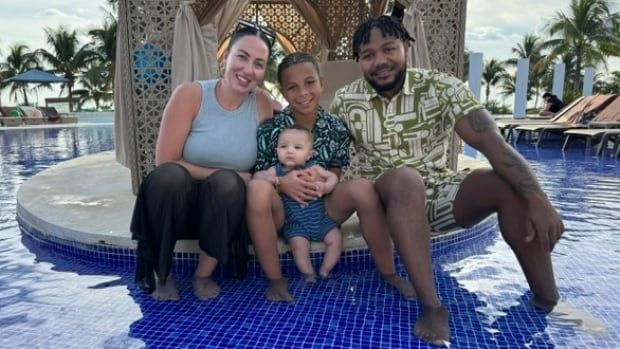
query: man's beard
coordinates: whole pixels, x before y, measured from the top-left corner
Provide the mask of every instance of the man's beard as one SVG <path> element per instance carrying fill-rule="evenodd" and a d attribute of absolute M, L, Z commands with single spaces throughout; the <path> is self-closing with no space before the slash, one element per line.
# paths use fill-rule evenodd
<path fill-rule="evenodd" d="M 392 91 L 397 88 L 400 88 L 403 84 L 405 79 L 406 71 L 406 67 L 404 67 L 397 72 L 393 81 L 382 85 L 377 83 L 369 78 L 366 78 L 367 81 L 378 94 L 383 95 L 383 93 Z"/>

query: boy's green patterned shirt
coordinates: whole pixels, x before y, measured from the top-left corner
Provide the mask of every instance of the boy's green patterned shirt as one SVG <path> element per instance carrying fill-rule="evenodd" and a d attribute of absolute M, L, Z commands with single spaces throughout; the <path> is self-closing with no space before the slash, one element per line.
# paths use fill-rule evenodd
<path fill-rule="evenodd" d="M 402 90 L 389 101 L 382 97 L 362 78 L 338 90 L 331 108 L 332 113 L 343 119 L 353 135 L 362 177 L 374 180 L 388 170 L 404 166 L 418 170 L 429 184 L 441 182 L 445 174 L 452 173 L 447 166 L 447 157 L 450 136 L 454 129 L 456 122 L 472 111 L 482 108 L 476 98 L 463 82 L 450 75 L 435 71 L 409 68 L 406 73 L 406 77 Z"/>

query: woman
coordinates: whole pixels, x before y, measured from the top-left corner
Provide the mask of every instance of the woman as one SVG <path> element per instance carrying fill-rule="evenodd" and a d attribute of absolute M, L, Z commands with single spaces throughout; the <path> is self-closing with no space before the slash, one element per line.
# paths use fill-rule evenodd
<path fill-rule="evenodd" d="M 263 29 L 247 25 L 235 31 L 230 40 L 224 75 L 220 79 L 186 83 L 176 88 L 165 108 L 156 147 L 155 161 L 157 166 L 145 179 L 138 194 L 131 224 L 132 238 L 138 241 L 136 264 L 136 283 L 156 300 L 179 300 L 179 292 L 171 275 L 171 264 L 175 242 L 180 239 L 198 239 L 200 250 L 199 262 L 192 281 L 194 293 L 201 301 L 219 295 L 220 287 L 210 278 L 218 262 L 231 263 L 237 273 L 245 273 L 248 241 L 245 220 L 245 184 L 251 177 L 249 172 L 256 159 L 256 133 L 258 124 L 272 116 L 271 98 L 256 86 L 264 79 L 273 39 Z"/>
<path fill-rule="evenodd" d="M 545 92 L 542 96 L 545 102 L 545 106 L 539 110 L 539 115 L 542 116 L 549 116 L 549 117 L 553 116 L 564 107 L 564 103 L 555 95 L 548 92 Z"/>

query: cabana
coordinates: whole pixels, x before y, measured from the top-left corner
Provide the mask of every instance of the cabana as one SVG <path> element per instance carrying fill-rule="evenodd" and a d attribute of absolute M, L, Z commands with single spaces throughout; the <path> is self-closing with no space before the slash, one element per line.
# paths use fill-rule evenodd
<path fill-rule="evenodd" d="M 184 81 L 212 78 L 219 76 L 217 55 L 239 18 L 269 26 L 276 31 L 278 41 L 286 52 L 306 51 L 315 55 L 324 67 L 352 60 L 351 39 L 357 26 L 370 17 L 386 13 L 389 0 L 344 0 L 238 1 L 206 0 L 189 2 L 174 0 L 125 0 L 118 3 L 117 64 L 115 90 L 115 126 L 117 160 L 131 169 L 132 186 L 135 193 L 145 175 L 154 167 L 154 152 L 162 110 L 174 87 Z M 407 9 L 403 22 L 417 40 L 412 56 L 416 59 L 415 65 L 434 68 L 461 77 L 463 66 L 466 0 L 398 0 L 398 5 Z M 458 142 L 454 136 L 448 155 L 450 168 L 456 168 Z M 427 43 L 428 55 L 423 48 L 423 43 Z M 328 88 L 333 92 L 337 86 Z"/>

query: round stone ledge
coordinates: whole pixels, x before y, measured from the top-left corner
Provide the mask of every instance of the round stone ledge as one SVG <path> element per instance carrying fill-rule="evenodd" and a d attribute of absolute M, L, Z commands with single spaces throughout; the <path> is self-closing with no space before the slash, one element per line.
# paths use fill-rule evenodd
<path fill-rule="evenodd" d="M 70 244 L 78 250 L 93 250 L 120 249 L 124 255 L 133 251 L 137 245 L 131 238 L 129 226 L 135 200 L 131 190 L 130 170 L 117 163 L 113 152 L 104 152 L 67 161 L 44 170 L 23 183 L 17 193 L 17 219 L 23 231 L 33 233 L 39 241 L 47 241 L 62 245 Z M 368 248 L 359 230 L 358 219 L 355 215 L 342 225 L 345 251 L 359 250 Z M 196 240 L 180 240 L 176 245 L 175 252 L 194 254 L 199 252 Z M 440 237 L 461 234 L 467 230 L 457 230 L 433 237 L 433 244 Z M 322 242 L 312 242 L 311 249 L 316 252 L 325 250 Z M 282 255 L 289 251 L 288 245 L 279 239 L 278 248 Z M 471 159 L 467 166 L 472 167 Z"/>

